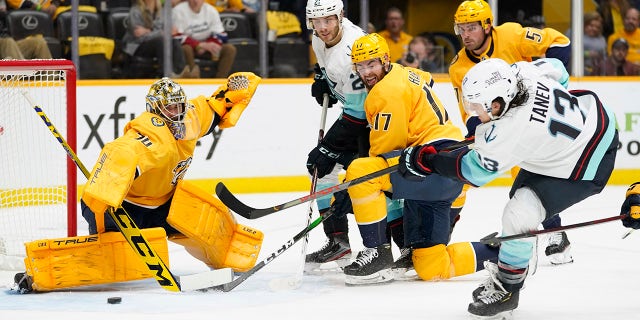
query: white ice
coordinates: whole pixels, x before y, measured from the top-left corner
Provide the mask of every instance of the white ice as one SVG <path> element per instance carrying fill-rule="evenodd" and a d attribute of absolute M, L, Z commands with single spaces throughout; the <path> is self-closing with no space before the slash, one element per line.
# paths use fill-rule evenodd
<path fill-rule="evenodd" d="M 487 277 L 485 271 L 445 281 L 431 282 L 418 281 L 406 282 L 399 281 L 377 286 L 345 287 L 343 275 L 304 276 L 302 286 L 296 290 L 275 291 L 269 287 L 270 281 L 295 275 L 302 265 L 300 241 L 231 292 L 187 293 L 170 293 L 163 290 L 152 280 L 148 280 L 38 294 L 18 295 L 9 290 L 14 273 L 0 272 L 0 319 L 92 319 L 312 319 L 468 319 L 467 306 L 471 299 L 471 291 Z M 568 231 L 575 263 L 553 267 L 540 250 L 537 272 L 527 278 L 525 289 L 521 293 L 519 306 L 514 313 L 514 319 L 640 319 L 640 305 L 637 300 L 640 277 L 637 272 L 640 260 L 640 230 L 623 240 L 621 236 L 626 232 L 619 221 L 615 221 Z M 487 187 L 471 190 L 460 221 L 456 227 L 452 241 L 474 241 L 494 231 L 499 231 L 502 208 L 507 199 L 508 187 Z M 306 203 L 256 220 L 237 219 L 242 223 L 263 230 L 265 238 L 259 261 L 264 259 L 305 227 L 309 207 Z M 592 197 L 562 213 L 563 225 L 618 215 L 625 190 L 623 186 L 609 186 L 600 194 Z M 170 244 L 171 269 L 177 276 L 208 270 L 203 264 L 192 258 L 180 247 Z M 239 195 L 240 199 L 255 207 L 267 207 L 300 197 L 303 193 Z M 320 225 L 310 233 L 308 250 L 318 248 L 324 241 L 324 234 Z M 362 246 L 353 217 L 349 216 L 352 248 L 359 250 Z M 122 304 L 107 304 L 107 297 L 122 296 Z M 544 248 L 546 237 L 539 236 L 539 246 Z"/>

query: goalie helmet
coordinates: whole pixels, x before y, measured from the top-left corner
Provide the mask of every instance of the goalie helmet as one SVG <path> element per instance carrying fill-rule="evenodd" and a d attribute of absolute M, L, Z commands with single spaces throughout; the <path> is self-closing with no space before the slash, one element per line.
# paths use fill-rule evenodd
<path fill-rule="evenodd" d="M 187 113 L 191 106 L 188 104 L 186 94 L 180 85 L 166 77 L 164 77 L 152 84 L 146 97 L 146 110 L 159 116 L 165 121 L 176 139 L 184 139 L 185 129 L 184 123 Z"/>
<path fill-rule="evenodd" d="M 478 109 L 481 108 L 486 111 L 490 118 L 495 120 L 504 115 L 508 109 L 509 104 L 514 98 L 518 92 L 517 85 L 517 77 L 511 66 L 503 60 L 495 58 L 491 58 L 480 62 L 471 68 L 465 76 L 462 82 L 462 95 L 464 108 L 468 114 L 473 116 L 478 115 Z M 492 115 L 492 102 L 500 97 L 506 103 L 498 115 Z"/>
<path fill-rule="evenodd" d="M 308 0 L 306 7 L 306 22 L 308 30 L 313 30 L 313 25 L 310 19 L 324 17 L 335 15 L 340 19 L 343 8 L 343 0 Z"/>
<path fill-rule="evenodd" d="M 389 47 L 384 38 L 377 33 L 370 33 L 372 34 L 365 35 L 355 40 L 352 48 L 351 59 L 353 64 L 377 58 L 379 58 L 385 67 L 389 64 Z"/>
<path fill-rule="evenodd" d="M 466 23 L 477 22 L 481 22 L 482 29 L 486 29 L 488 25 L 493 25 L 493 15 L 491 9 L 486 1 L 482 0 L 468 0 L 461 3 L 458 7 L 454 16 L 454 31 L 456 35 L 460 35 L 461 33 L 458 29 L 457 25 Z"/>

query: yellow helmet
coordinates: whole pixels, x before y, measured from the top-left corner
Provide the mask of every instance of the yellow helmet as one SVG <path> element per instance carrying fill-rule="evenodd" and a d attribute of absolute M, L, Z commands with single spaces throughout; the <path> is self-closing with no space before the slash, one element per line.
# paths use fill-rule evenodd
<path fill-rule="evenodd" d="M 486 1 L 482 0 L 468 0 L 463 2 L 459 5 L 457 10 L 454 16 L 454 30 L 457 35 L 461 34 L 460 33 L 457 28 L 457 24 L 460 24 L 474 22 L 480 22 L 483 29 L 486 29 L 489 24 L 493 26 L 493 15 L 491 9 Z"/>
<path fill-rule="evenodd" d="M 383 65 L 389 64 L 389 47 L 384 38 L 377 33 L 370 33 L 372 34 L 365 35 L 355 40 L 353 44 L 351 55 L 351 59 L 353 64 L 377 58 L 380 59 Z"/>

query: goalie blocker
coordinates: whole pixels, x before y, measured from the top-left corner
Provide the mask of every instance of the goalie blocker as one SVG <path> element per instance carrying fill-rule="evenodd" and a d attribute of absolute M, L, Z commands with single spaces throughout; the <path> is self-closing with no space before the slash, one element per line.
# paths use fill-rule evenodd
<path fill-rule="evenodd" d="M 16 275 L 16 285 L 22 293 L 32 291 L 47 291 L 84 286 L 136 280 L 154 277 L 149 268 L 137 257 L 120 232 L 106 232 L 93 235 L 55 239 L 37 240 L 26 244 L 27 257 L 25 259 L 26 277 L 21 274 Z M 217 199 L 190 183 L 181 180 L 176 189 L 167 220 L 167 222 L 182 234 L 170 235 L 169 239 L 185 247 L 188 252 L 214 269 L 231 268 L 235 271 L 244 272 L 254 266 L 260 251 L 264 235 L 261 231 L 237 223 L 229 210 Z M 167 238 L 164 228 L 142 229 L 143 235 L 165 263 L 169 265 Z M 201 280 L 204 288 L 209 285 L 203 282 L 211 280 Z"/>

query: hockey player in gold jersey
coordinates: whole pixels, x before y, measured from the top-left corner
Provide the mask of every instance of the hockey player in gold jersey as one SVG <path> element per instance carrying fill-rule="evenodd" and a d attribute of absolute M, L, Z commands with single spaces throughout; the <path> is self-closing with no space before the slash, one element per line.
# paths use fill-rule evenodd
<path fill-rule="evenodd" d="M 481 61 L 491 58 L 499 58 L 504 60 L 508 63 L 514 63 L 520 61 L 531 61 L 535 58 L 542 57 L 556 58 L 561 61 L 568 71 L 571 50 L 570 39 L 557 30 L 550 28 L 539 29 L 531 27 L 523 27 L 517 23 L 507 22 L 495 27 L 493 23 L 493 13 L 487 2 L 483 0 L 466 0 L 459 5 L 454 16 L 454 31 L 459 36 L 464 46 L 453 59 L 449 68 L 449 75 L 457 98 L 462 119 L 467 128 L 467 138 L 475 135 L 475 128 L 480 122 L 476 116 L 468 116 L 462 105 L 461 92 L 462 79 L 469 69 Z M 568 248 L 569 242 L 565 232 L 551 234 L 550 243 L 545 252 L 553 264 L 561 264 L 573 261 Z M 546 229 L 561 226 L 561 216 L 555 216 L 542 224 Z M 514 167 L 511 173 L 513 178 L 517 174 L 518 168 Z M 469 186 L 465 184 L 464 191 L 468 190 Z M 458 213 L 463 209 L 459 206 Z"/>
<path fill-rule="evenodd" d="M 182 179 L 191 163 L 197 140 L 219 128 L 233 127 L 249 103 L 261 79 L 252 73 L 242 72 L 230 75 L 227 82 L 221 86 L 210 96 L 201 96 L 188 100 L 181 86 L 169 78 L 163 78 L 152 84 L 146 97 L 146 110 L 126 125 L 122 136 L 104 146 L 86 184 L 81 201 L 82 214 L 89 226 L 89 236 L 35 241 L 27 244 L 26 268 L 32 290 L 41 291 L 140 279 L 152 276 L 149 269 L 133 252 L 106 211 L 112 209 L 125 210 L 168 266 L 167 238 L 184 246 L 189 253 L 213 268 L 230 268 L 241 273 L 254 266 L 264 237 L 261 231 L 237 223 L 227 207 L 211 194 Z"/>
<path fill-rule="evenodd" d="M 346 283 L 350 285 L 366 284 L 394 280 L 389 269 L 393 263 L 390 246 L 384 234 L 386 218 L 385 192 L 393 192 L 393 199 L 404 199 L 404 223 L 405 245 L 412 247 L 412 261 L 418 276 L 424 280 L 445 279 L 481 270 L 483 260 L 497 260 L 497 250 L 481 244 L 465 242 L 448 245 L 450 228 L 449 213 L 451 204 L 461 191 L 462 183 L 437 175 L 415 181 L 404 179 L 397 172 L 350 187 L 348 191 L 365 249 L 359 253 L 355 261 L 344 268 Z M 346 178 L 350 180 L 397 163 L 401 149 L 430 141 L 442 149 L 462 139 L 462 133 L 450 120 L 444 107 L 431 87 L 433 80 L 430 73 L 390 62 L 388 45 L 382 37 L 373 32 L 354 41 L 351 57 L 355 70 L 369 91 L 364 106 L 368 123 L 371 128 L 369 157 L 355 159 L 347 169 Z"/>

